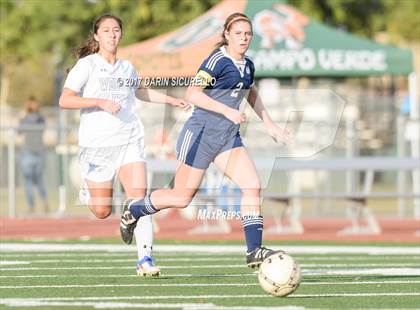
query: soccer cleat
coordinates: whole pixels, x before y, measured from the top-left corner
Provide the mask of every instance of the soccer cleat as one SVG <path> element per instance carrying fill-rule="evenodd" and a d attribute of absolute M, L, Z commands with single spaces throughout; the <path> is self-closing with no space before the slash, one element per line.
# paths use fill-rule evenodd
<path fill-rule="evenodd" d="M 281 250 L 274 250 L 263 247 L 258 247 L 253 251 L 249 253 L 247 253 L 246 258 L 246 262 L 248 267 L 253 268 L 259 267 L 264 260 L 269 256 L 274 254 L 279 253 L 285 254 L 285 251 Z"/>
<path fill-rule="evenodd" d="M 136 200 L 133 199 L 128 199 L 124 201 L 121 212 L 120 229 L 120 234 L 123 241 L 127 244 L 131 244 L 133 239 L 134 230 L 137 224 L 138 219 L 135 219 L 131 213 L 129 208 L 132 202 Z"/>
<path fill-rule="evenodd" d="M 152 277 L 156 277 L 160 276 L 161 272 L 159 268 L 155 266 L 152 258 L 148 256 L 144 256 L 141 260 L 138 260 L 136 269 L 139 276 Z"/>

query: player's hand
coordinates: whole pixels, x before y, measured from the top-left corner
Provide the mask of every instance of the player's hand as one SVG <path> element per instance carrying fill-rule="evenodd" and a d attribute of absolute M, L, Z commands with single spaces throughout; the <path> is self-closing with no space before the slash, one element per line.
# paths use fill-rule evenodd
<path fill-rule="evenodd" d="M 291 141 L 291 134 L 285 129 L 283 129 L 279 127 L 273 123 L 272 123 L 265 127 L 268 133 L 273 139 L 276 143 L 281 143 L 284 145 L 286 145 L 290 143 Z"/>
<path fill-rule="evenodd" d="M 224 116 L 234 123 L 236 125 L 240 124 L 246 121 L 246 117 L 245 113 L 244 113 L 232 108 L 227 108 L 224 114 Z"/>
<path fill-rule="evenodd" d="M 187 112 L 191 109 L 191 105 L 186 101 L 182 99 L 173 98 L 171 97 L 169 101 L 169 104 L 174 105 L 172 106 L 178 107 Z"/>
<path fill-rule="evenodd" d="M 118 113 L 121 109 L 121 105 L 118 103 L 114 101 L 103 99 L 98 99 L 98 103 L 97 106 L 103 110 L 109 113 L 114 115 Z"/>

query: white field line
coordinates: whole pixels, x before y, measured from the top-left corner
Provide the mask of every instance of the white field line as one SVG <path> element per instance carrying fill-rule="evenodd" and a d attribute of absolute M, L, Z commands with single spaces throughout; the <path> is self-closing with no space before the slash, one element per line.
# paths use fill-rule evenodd
<path fill-rule="evenodd" d="M 238 287 L 259 286 L 259 283 L 176 283 L 163 283 L 159 284 L 147 283 L 141 283 L 139 284 L 103 284 L 81 285 L 76 284 L 62 285 L 33 285 L 11 286 L 0 286 L 0 289 L 16 289 L 49 288 L 59 289 L 62 288 L 103 288 L 132 287 L 211 287 L 209 286 L 218 287 Z"/>
<path fill-rule="evenodd" d="M 420 268 L 420 263 L 370 263 L 366 264 L 364 263 L 342 264 L 341 263 L 335 264 L 321 264 L 317 263 L 311 264 L 303 264 L 299 263 L 300 266 L 304 268 L 312 268 L 317 267 L 315 268 L 324 267 L 328 268 L 347 267 L 358 267 L 362 268 L 379 267 L 416 267 Z"/>
<path fill-rule="evenodd" d="M 375 269 L 364 269 L 328 270 L 321 269 L 319 270 L 302 270 L 302 274 L 305 276 L 334 275 L 383 275 L 406 276 L 420 276 L 420 269 L 406 268 L 379 268 Z M 0 275 L 0 279 L 25 278 L 93 278 L 91 279 L 100 278 L 115 278 L 140 277 L 136 274 L 94 274 L 90 275 L 82 274 L 74 274 L 70 275 L 62 274 L 63 275 L 55 274 L 46 275 L 44 274 L 37 274 L 33 275 Z M 208 277 L 219 278 L 242 277 L 256 277 L 258 273 L 257 271 L 250 273 L 212 274 L 177 274 L 165 273 L 163 270 L 162 278 L 169 278 L 179 277 L 190 278 L 197 278 Z"/>
<path fill-rule="evenodd" d="M 28 264 L 31 263 L 89 263 L 108 263 L 131 262 L 135 261 L 135 259 L 61 259 L 39 260 L 31 260 L 24 261 L 14 261 L 18 264 L 23 262 Z M 214 258 L 168 258 L 170 259 L 163 258 L 155 259 L 156 261 L 161 262 L 183 262 L 220 261 L 242 261 L 245 259 L 242 257 L 232 258 L 228 258 L 222 257 L 218 258 L 212 257 Z M 2 260 L 0 264 L 1 265 Z"/>
<path fill-rule="evenodd" d="M 33 263 L 30 261 L 12 261 L 0 260 L 0 266 L 3 265 L 25 265 Z"/>
<path fill-rule="evenodd" d="M 300 264 L 299 263 L 300 267 L 309 269 L 328 268 L 355 267 L 361 268 L 382 267 L 419 267 L 420 269 L 420 264 L 416 263 L 386 263 L 384 264 Z M 92 270 L 131 269 L 134 267 L 132 266 L 74 266 L 72 267 L 32 267 L 0 268 L 0 271 L 14 271 L 37 270 Z M 246 268 L 245 264 L 231 264 L 229 265 L 185 265 L 181 266 L 173 265 L 159 265 L 160 268 L 165 269 L 207 269 L 220 268 L 224 269 L 229 268 Z"/>
<path fill-rule="evenodd" d="M 320 294 L 294 294 L 287 296 L 292 298 L 311 297 L 315 298 L 320 297 L 373 297 L 394 296 L 420 296 L 420 292 L 400 292 L 402 293 L 394 292 L 391 292 L 387 293 L 342 293 Z"/>
<path fill-rule="evenodd" d="M 361 267 L 365 268 L 374 267 L 419 267 L 420 269 L 420 263 L 378 263 L 362 264 L 364 263 L 356 264 L 342 264 L 338 263 L 340 264 L 300 264 L 301 267 L 325 267 L 329 268 L 340 267 Z"/>
<path fill-rule="evenodd" d="M 23 299 L 18 299 L 5 303 L 6 305 L 14 307 L 38 307 L 42 306 L 49 307 L 92 307 L 95 309 L 125 309 L 129 308 L 144 309 L 159 309 L 166 308 L 173 309 L 175 308 L 185 310 L 263 310 L 267 309 L 274 310 L 304 310 L 304 307 L 290 306 L 273 307 L 233 306 L 218 306 L 211 303 L 204 304 L 202 303 L 191 304 L 183 303 L 150 303 L 146 304 L 142 303 L 112 302 L 65 302 L 55 301 L 51 302 L 27 300 Z"/>
<path fill-rule="evenodd" d="M 22 251 L 22 253 L 17 252 L 13 251 L 6 252 L 2 252 L 2 257 L 65 257 L 99 257 L 103 256 L 110 257 L 125 257 L 136 256 L 137 253 L 136 248 L 129 248 L 133 251 L 126 251 L 118 253 L 105 251 L 95 252 L 84 251 L 80 252 L 75 252 L 63 253 L 58 251 L 56 252 L 48 252 L 34 253 L 28 254 L 28 252 Z M 206 253 L 199 252 L 195 253 L 188 252 L 184 253 L 177 253 L 159 252 L 153 251 L 153 255 L 165 258 L 181 258 L 185 257 L 189 258 L 200 257 L 207 257 L 211 258 L 216 257 L 237 257 L 241 254 L 243 255 L 245 251 L 241 253 Z M 353 258 L 354 257 L 360 257 L 361 254 L 354 254 Z M 401 257 L 406 257 L 406 255 L 398 255 Z M 346 255 L 347 258 L 351 255 Z M 332 257 L 329 254 L 328 257 Z"/>
<path fill-rule="evenodd" d="M 91 306 L 96 309 L 105 309 L 112 308 L 110 309 L 143 308 L 149 309 L 164 308 L 180 308 L 183 310 L 263 310 L 267 309 L 272 310 L 319 310 L 316 308 L 306 308 L 302 306 L 281 306 L 277 307 L 267 306 L 260 307 L 256 306 L 221 306 L 210 303 L 206 304 L 202 303 L 195 304 L 179 303 L 166 303 L 162 304 L 154 303 L 146 303 L 148 304 L 139 303 L 107 302 L 94 303 L 84 302 L 54 302 L 34 301 L 30 299 L 17 299 L 6 304 L 9 306 L 19 307 L 26 306 L 30 306 L 34 307 L 39 306 L 45 306 L 49 307 L 54 306 L 80 306 L 87 307 Z M 391 309 L 383 308 L 379 309 L 369 308 L 369 310 L 395 310 L 395 308 Z M 412 309 L 397 308 L 400 310 L 410 310 Z M 364 310 L 359 308 L 353 310 Z"/>
<path fill-rule="evenodd" d="M 304 281 L 300 283 L 305 286 L 310 285 L 367 285 L 388 284 L 416 284 L 420 283 L 420 280 L 405 280 L 401 281 L 395 280 L 391 280 L 387 281 L 352 281 L 354 282 L 346 281 L 338 281 L 330 282 L 326 281 L 322 282 L 323 281 L 315 282 L 306 282 Z"/>
<path fill-rule="evenodd" d="M 18 257 L 22 258 L 35 257 L 43 258 L 54 257 L 68 257 L 72 258 L 85 257 L 87 258 L 94 257 L 102 258 L 100 257 L 111 257 L 116 259 L 120 258 L 135 257 L 137 256 L 137 252 L 135 248 L 133 248 L 133 251 L 117 253 L 104 251 L 100 252 L 89 252 L 85 251 L 79 252 L 74 252 L 64 253 L 60 252 L 30 253 L 23 251 L 21 253 L 12 251 L 8 252 L 1 252 L 1 257 L 11 257 L 13 258 Z M 175 253 L 159 252 L 153 251 L 153 255 L 158 257 L 167 259 L 176 258 L 188 258 L 192 259 L 197 258 L 201 258 L 230 257 L 228 258 L 242 257 L 246 251 L 244 251 L 241 253 L 195 253 Z M 354 254 L 353 258 L 360 257 L 365 254 Z M 399 255 L 402 258 L 407 257 L 407 255 Z M 347 255 L 344 257 L 351 257 L 351 255 Z M 328 257 L 332 257 L 332 255 L 328 254 Z M 315 257 L 309 255 L 305 257 Z M 369 255 L 364 257 L 370 257 Z M 398 255 L 394 256 L 398 257 Z"/>
<path fill-rule="evenodd" d="M 6 279 L 13 278 L 124 278 L 128 277 L 143 278 L 136 274 L 116 274 L 108 275 L 104 274 L 88 275 L 82 274 L 84 275 L 76 275 L 20 275 L 0 276 L 0 278 Z M 231 274 L 169 274 L 163 273 L 161 277 L 163 278 L 182 277 L 200 278 L 205 277 L 223 278 L 236 277 L 255 277 L 258 275 L 255 273 L 251 273 L 243 274 L 239 273 Z"/>
<path fill-rule="evenodd" d="M 205 295 L 183 296 L 146 296 L 142 297 L 136 296 L 108 297 L 104 296 L 96 297 L 50 298 L 11 298 L 0 300 L 0 304 L 17 307 L 28 306 L 44 306 L 48 307 L 55 306 L 64 306 L 68 307 L 85 306 L 91 306 L 97 309 L 118 308 L 147 308 L 151 309 L 158 308 L 181 308 L 184 310 L 263 310 L 267 309 L 276 310 L 304 310 L 305 307 L 290 306 L 274 307 L 224 306 L 217 306 L 211 303 L 206 304 L 202 303 L 197 304 L 163 303 L 165 304 L 147 303 L 143 301 L 150 300 L 187 299 L 213 299 L 256 298 L 274 298 L 266 293 L 265 295 Z M 337 294 L 294 294 L 286 298 L 308 298 L 331 297 L 376 297 L 389 296 L 393 297 L 420 296 L 420 293 L 378 293 L 374 294 L 368 293 L 355 293 L 351 294 L 345 293 Z M 130 300 L 138 300 L 143 302 L 141 303 L 113 302 L 103 302 L 106 300 L 121 300 L 125 301 Z"/>
<path fill-rule="evenodd" d="M 420 268 L 373 268 L 371 269 L 356 269 L 338 270 L 324 269 L 316 270 L 318 269 L 307 270 L 303 270 L 303 275 L 318 275 L 316 276 L 323 275 L 373 275 L 396 276 L 420 276 Z"/>
<path fill-rule="evenodd" d="M 113 302 L 65 302 L 55 301 L 51 302 L 41 301 L 35 301 L 30 299 L 26 300 L 22 299 L 13 300 L 4 302 L 0 302 L 0 304 L 4 304 L 11 307 L 91 307 L 95 309 L 106 309 L 110 308 L 117 309 L 135 308 L 144 309 L 163 309 L 167 308 L 172 309 L 176 308 L 177 309 L 187 310 L 196 309 L 201 309 L 196 307 L 198 304 L 174 303 L 157 303 L 147 304 L 135 303 Z M 213 304 L 203 304 L 206 308 L 202 307 L 202 309 L 206 309 L 213 310 Z"/>
<path fill-rule="evenodd" d="M 73 267 L 28 267 L 6 268 L 0 268 L 0 271 L 14 271 L 35 270 L 104 270 L 133 269 L 133 266 L 92 266 L 88 267 L 84 266 L 75 266 Z M 165 269 L 201 269 L 224 268 L 246 268 L 246 264 L 235 264 L 233 265 L 201 265 L 179 266 L 169 266 L 159 265 L 160 268 Z"/>
<path fill-rule="evenodd" d="M 147 296 L 117 296 L 71 297 L 62 297 L 40 298 L 27 298 L 34 301 L 86 301 L 93 300 L 103 301 L 114 300 L 158 300 L 181 299 L 229 299 L 233 298 L 237 299 L 246 298 L 276 298 L 268 294 L 257 294 L 237 295 L 239 294 L 231 295 L 222 295 L 219 294 L 215 295 L 169 295 Z M 420 296 L 420 292 L 380 292 L 376 293 L 341 293 L 319 294 L 291 294 L 286 298 L 296 297 L 294 298 L 311 297 L 369 297 L 392 296 Z M 9 298 L 0 299 L 0 303 L 16 300 L 21 300 L 23 299 Z"/>
<path fill-rule="evenodd" d="M 363 256 L 355 254 L 351 255 L 346 254 L 345 256 L 327 254 L 324 256 L 297 255 L 293 254 L 294 258 L 311 261 L 324 261 L 322 260 L 330 261 L 341 260 L 345 261 L 370 260 L 420 260 L 420 256 L 414 255 L 387 254 L 392 256 L 390 256 L 363 254 Z M 130 253 L 125 252 L 121 253 L 104 252 L 78 253 L 31 253 L 29 256 L 27 253 L 23 254 L 7 252 L 9 253 L 1 253 L 1 258 L 28 258 L 33 261 L 34 259 L 48 257 L 84 257 L 88 258 L 95 257 L 102 257 L 107 258 L 112 257 L 110 260 L 118 259 L 118 257 L 126 258 L 131 257 L 135 260 L 136 252 Z M 214 253 L 208 254 L 204 253 L 181 253 L 174 255 L 170 253 L 154 252 L 154 257 L 159 260 L 176 260 L 180 259 L 185 260 L 194 260 L 199 259 L 208 260 L 233 259 L 242 259 L 244 254 L 241 255 L 233 253 L 228 254 L 220 253 Z"/>
<path fill-rule="evenodd" d="M 28 260 L 18 261 L 4 261 L 0 260 L 0 265 L 13 265 L 13 262 L 17 265 L 18 264 L 43 263 L 105 263 L 128 262 L 133 262 L 136 258 L 122 258 L 114 259 L 116 258 L 102 259 L 34 259 L 25 255 Z M 236 257 L 208 257 L 186 258 L 154 258 L 158 262 L 184 262 L 219 261 L 241 261 L 245 258 L 238 256 Z M 397 260 L 399 259 L 387 257 L 382 258 L 380 257 L 375 257 L 351 259 L 347 257 L 339 258 L 340 257 L 326 258 L 319 258 L 305 257 L 293 256 L 299 261 L 306 261 L 304 262 L 313 261 L 355 261 L 359 264 L 359 261 L 374 260 L 382 261 L 385 258 L 390 259 Z M 406 257 L 400 260 L 420 260 L 420 257 Z M 418 265 L 420 266 L 420 262 Z"/>
<path fill-rule="evenodd" d="M 420 255 L 420 247 L 396 246 L 306 246 L 282 246 L 281 248 L 292 254 L 318 254 L 341 253 L 360 253 L 381 255 L 388 254 L 405 254 Z M 135 246 L 96 244 L 64 244 L 42 243 L 0 243 L 0 252 L 29 252 L 56 251 L 65 252 L 80 251 L 97 251 L 120 252 L 128 252 L 135 251 Z M 239 253 L 243 254 L 246 247 L 238 245 L 157 245 L 153 247 L 156 252 L 183 253 L 189 252 L 198 253 L 222 253 L 226 254 L 233 253 Z"/>
<path fill-rule="evenodd" d="M 258 286 L 258 283 L 215 283 L 207 284 L 203 283 L 199 283 L 165 284 L 166 283 L 158 284 L 150 284 L 143 283 L 139 284 L 98 284 L 74 285 L 70 284 L 56 285 L 28 285 L 22 286 L 18 285 L 14 286 L 0 286 L 0 289 L 10 289 L 15 288 L 19 289 L 26 288 L 83 288 L 90 287 L 88 288 L 109 287 L 176 287 L 192 287 L 207 286 L 205 285 L 212 286 Z M 303 281 L 301 284 L 306 286 L 317 285 L 385 285 L 408 284 L 416 284 L 420 283 L 420 280 L 403 281 L 393 280 L 387 281 L 325 281 L 307 282 Z"/>
<path fill-rule="evenodd" d="M 372 268 L 370 269 L 337 269 L 333 270 L 329 269 L 303 269 L 301 273 L 305 276 L 340 275 L 373 275 L 396 276 L 420 276 L 420 268 Z M 136 275 L 107 275 L 99 274 L 88 275 L 84 274 L 82 275 L 20 275 L 0 276 L 0 278 L 23 277 L 21 278 L 40 277 L 67 277 L 71 276 L 78 277 L 94 278 L 99 277 L 139 277 Z M 164 269 L 162 277 L 201 277 L 205 276 L 220 277 L 233 276 L 231 277 L 253 276 L 256 274 L 233 274 L 231 275 L 221 274 L 166 274 Z M 85 268 L 88 269 L 93 269 L 97 270 L 106 269 L 121 269 L 123 268 L 107 267 L 96 267 L 94 268 Z M 55 268 L 57 270 L 72 270 L 76 268 Z M 134 267 L 126 267 L 125 269 L 129 269 L 134 270 Z M 52 270 L 53 268 L 42 268 L 44 270 Z M 39 270 L 40 268 L 34 268 L 31 270 Z"/>

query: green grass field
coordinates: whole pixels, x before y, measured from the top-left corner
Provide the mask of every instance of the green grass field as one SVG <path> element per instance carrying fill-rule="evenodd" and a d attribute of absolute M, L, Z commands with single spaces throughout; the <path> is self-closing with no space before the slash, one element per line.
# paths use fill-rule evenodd
<path fill-rule="evenodd" d="M 80 243 L 17 243 L 1 242 L 0 307 L 4 309 L 115 309 L 120 308 L 157 309 L 295 309 L 418 309 L 420 305 L 420 250 L 418 246 L 388 246 L 291 245 L 284 248 L 300 262 L 304 278 L 297 291 L 285 298 L 272 297 L 264 292 L 259 286 L 256 274 L 244 266 L 243 246 L 229 243 L 225 245 L 207 243 L 199 245 L 157 244 L 154 256 L 163 273 L 160 278 L 140 278 L 135 274 L 136 248 L 118 244 Z"/>

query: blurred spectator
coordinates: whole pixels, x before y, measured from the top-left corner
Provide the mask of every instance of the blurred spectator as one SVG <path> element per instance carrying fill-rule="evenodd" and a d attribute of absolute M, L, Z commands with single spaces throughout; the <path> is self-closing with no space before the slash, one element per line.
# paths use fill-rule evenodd
<path fill-rule="evenodd" d="M 43 176 L 45 156 L 45 147 L 43 143 L 43 134 L 45 127 L 45 120 L 39 111 L 39 102 L 31 95 L 25 103 L 24 107 L 25 111 L 24 116 L 20 119 L 18 131 L 19 134 L 23 135 L 24 141 L 21 148 L 20 157 L 20 166 L 24 179 L 25 193 L 30 213 L 33 213 L 35 206 L 33 187 L 37 187 L 44 206 L 45 213 L 48 213 L 48 209 L 47 196 Z"/>
<path fill-rule="evenodd" d="M 408 94 L 404 96 L 401 106 L 401 114 L 404 116 L 409 116 L 410 112 L 410 98 Z"/>

